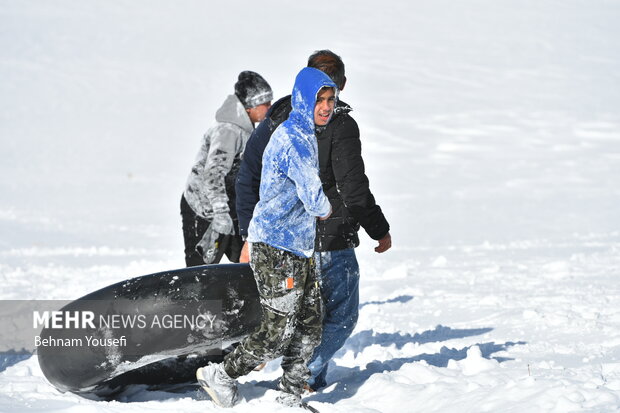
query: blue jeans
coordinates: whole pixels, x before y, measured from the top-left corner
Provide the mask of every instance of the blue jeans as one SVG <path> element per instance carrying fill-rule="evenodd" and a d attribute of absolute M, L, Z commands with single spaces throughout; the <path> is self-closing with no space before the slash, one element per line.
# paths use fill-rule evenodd
<path fill-rule="evenodd" d="M 343 250 L 315 253 L 315 259 L 317 264 L 325 312 L 323 322 L 323 330 L 321 342 L 316 348 L 308 366 L 312 377 L 307 383 L 315 390 L 326 386 L 327 365 L 333 356 L 343 345 L 352 332 L 358 320 L 359 292 L 359 284 L 360 272 L 354 249 Z"/>

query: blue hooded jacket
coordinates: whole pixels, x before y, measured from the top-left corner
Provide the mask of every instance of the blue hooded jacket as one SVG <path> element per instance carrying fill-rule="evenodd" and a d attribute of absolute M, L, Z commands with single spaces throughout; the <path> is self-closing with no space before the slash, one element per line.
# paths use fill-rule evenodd
<path fill-rule="evenodd" d="M 316 232 L 316 218 L 328 215 L 331 209 L 330 203 L 323 191 L 318 168 L 318 148 L 315 134 L 314 111 L 318 92 L 324 87 L 336 88 L 334 82 L 322 71 L 307 67 L 300 71 L 296 78 L 292 96 L 292 110 L 288 118 L 274 132 L 263 154 L 260 190 L 260 199 L 255 208 L 248 230 L 248 241 L 264 243 L 276 248 L 288 251 L 303 257 L 312 257 Z"/>

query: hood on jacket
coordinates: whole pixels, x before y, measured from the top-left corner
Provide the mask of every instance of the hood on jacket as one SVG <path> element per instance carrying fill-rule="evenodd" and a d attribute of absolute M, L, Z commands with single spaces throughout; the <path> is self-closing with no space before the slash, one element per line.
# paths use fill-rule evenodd
<path fill-rule="evenodd" d="M 291 95 L 287 95 L 274 102 L 267 112 L 266 116 L 272 123 L 276 123 L 270 133 L 285 120 L 288 118 L 291 110 Z M 342 100 L 338 98 L 334 107 L 334 115 L 332 118 L 337 115 L 350 113 L 354 109 Z"/>
<path fill-rule="evenodd" d="M 217 122 L 231 123 L 236 125 L 250 133 L 254 130 L 254 126 L 250 119 L 248 114 L 237 96 L 233 94 L 228 96 L 222 105 L 217 111 L 215 117 Z"/>
<path fill-rule="evenodd" d="M 316 218 L 328 215 L 331 208 L 329 201 L 323 192 L 319 174 L 318 149 L 315 131 L 314 116 L 317 94 L 323 87 L 337 88 L 335 84 L 323 71 L 312 68 L 303 68 L 296 77 L 291 100 L 292 110 L 288 119 L 275 129 L 263 153 L 263 167 L 261 173 L 260 198 L 254 209 L 248 230 L 248 241 L 265 243 L 279 249 L 289 251 L 299 256 L 308 258 L 312 256 L 316 233 Z"/>
<path fill-rule="evenodd" d="M 289 116 L 289 120 L 294 122 L 298 126 L 303 128 L 303 132 L 314 134 L 314 110 L 318 92 L 324 87 L 334 88 L 337 94 L 337 88 L 335 83 L 323 72 L 317 69 L 309 67 L 306 67 L 300 71 L 296 77 L 291 99 L 292 110 Z"/>

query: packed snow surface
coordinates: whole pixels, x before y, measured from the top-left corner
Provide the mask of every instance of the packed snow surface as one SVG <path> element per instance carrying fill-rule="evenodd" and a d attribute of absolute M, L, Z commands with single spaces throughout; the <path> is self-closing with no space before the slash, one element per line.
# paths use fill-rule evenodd
<path fill-rule="evenodd" d="M 321 412 L 608 412 L 620 410 L 620 4 L 611 0 L 342 1 L 323 4 L 309 2 L 114 1 L 36 1 L 2 0 L 0 8 L 0 299 L 75 299 L 91 291 L 128 278 L 184 266 L 178 201 L 202 136 L 241 70 L 256 70 L 269 81 L 277 97 L 290 93 L 294 77 L 314 49 L 329 48 L 343 56 L 349 80 L 340 98 L 352 106 L 361 131 L 366 168 L 375 197 L 390 221 L 394 248 L 381 256 L 373 251 L 375 242 L 366 237 L 357 251 L 362 271 L 360 320 L 353 335 L 333 360 L 328 388 L 306 399 Z M 46 381 L 34 357 L 4 353 L 0 359 L 0 412 L 197 412 L 220 411 L 197 386 L 155 390 L 132 386 L 116 402 L 97 401 L 59 392 Z M 277 361 L 241 380 L 240 391 L 245 400 L 230 412 L 280 412 L 273 388 L 280 373 Z"/>

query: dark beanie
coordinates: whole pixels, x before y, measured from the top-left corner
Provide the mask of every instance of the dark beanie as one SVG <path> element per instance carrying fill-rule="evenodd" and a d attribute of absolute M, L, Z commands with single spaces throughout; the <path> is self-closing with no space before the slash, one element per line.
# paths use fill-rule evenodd
<path fill-rule="evenodd" d="M 251 71 L 244 71 L 239 74 L 238 79 L 235 85 L 235 93 L 245 108 L 252 108 L 271 101 L 273 97 L 272 89 L 262 76 L 255 72 Z"/>

